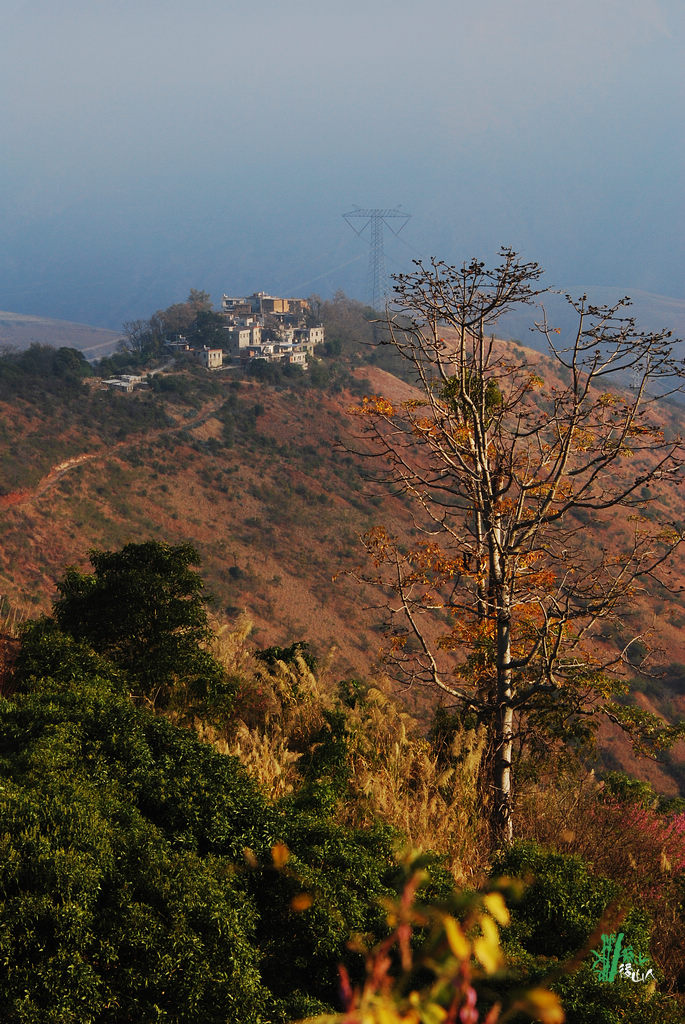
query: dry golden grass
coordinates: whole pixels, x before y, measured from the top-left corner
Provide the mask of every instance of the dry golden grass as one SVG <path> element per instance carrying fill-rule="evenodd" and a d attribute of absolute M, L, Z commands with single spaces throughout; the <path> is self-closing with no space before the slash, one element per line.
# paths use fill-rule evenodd
<path fill-rule="evenodd" d="M 478 778 L 485 749 L 484 730 L 465 730 L 455 735 L 448 762 L 441 761 L 426 740 L 419 734 L 417 722 L 400 709 L 386 691 L 386 680 L 380 680 L 350 714 L 353 737 L 352 760 L 353 772 L 346 812 L 351 824 L 365 824 L 377 818 L 401 830 L 413 848 L 430 849 L 442 854 L 458 883 L 472 883 L 480 878 L 486 868 L 487 848 L 486 824 L 478 808 Z"/>
<path fill-rule="evenodd" d="M 297 763 L 306 749 L 308 738 L 323 725 L 323 710 L 333 705 L 332 695 L 326 691 L 321 677 L 311 672 L 301 656 L 289 665 L 281 661 L 269 669 L 252 655 L 246 643 L 253 623 L 244 615 L 234 628 L 214 624 L 215 638 L 212 653 L 238 682 L 236 717 L 233 729 L 228 734 L 222 734 L 203 723 L 197 723 L 196 728 L 202 739 L 209 740 L 221 752 L 238 757 L 269 798 L 274 800 L 293 792 L 301 780 Z"/>
<path fill-rule="evenodd" d="M 4 599 L 3 606 L 0 610 L 0 633 L 6 636 L 17 637 L 21 626 L 31 618 L 35 612 L 25 604 L 13 604 Z"/>
<path fill-rule="evenodd" d="M 350 756 L 351 776 L 347 797 L 338 808 L 339 821 L 362 828 L 379 820 L 401 831 L 413 848 L 434 850 L 443 856 L 458 882 L 476 882 L 487 869 L 487 828 L 478 806 L 478 778 L 485 749 L 484 730 L 465 730 L 455 736 L 449 758 L 441 760 L 420 733 L 418 723 L 390 696 L 388 681 L 380 677 L 353 708 L 345 708 Z M 329 664 L 313 674 L 301 657 L 268 668 L 250 654 L 246 643 L 250 630 L 249 620 L 243 619 L 233 631 L 219 626 L 213 653 L 239 682 L 236 723 L 230 734 L 220 734 L 206 725 L 197 723 L 198 733 L 220 751 L 237 756 L 270 799 L 276 799 L 295 792 L 302 781 L 298 762 L 311 747 L 312 739 L 325 723 L 324 711 L 342 708 Z"/>

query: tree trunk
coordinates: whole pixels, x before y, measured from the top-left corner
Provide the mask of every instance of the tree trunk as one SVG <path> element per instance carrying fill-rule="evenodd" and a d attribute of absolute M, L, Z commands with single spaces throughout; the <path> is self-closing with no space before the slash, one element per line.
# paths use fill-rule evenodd
<path fill-rule="evenodd" d="M 513 840 L 512 799 L 512 769 L 511 765 L 513 749 L 513 711 L 510 705 L 511 689 L 505 686 L 501 691 L 498 685 L 498 704 L 495 714 L 495 739 L 493 791 L 494 801 L 492 822 L 494 837 L 499 843 L 510 844 Z"/>
<path fill-rule="evenodd" d="M 499 586 L 498 590 L 496 636 L 497 684 L 494 737 L 495 741 L 493 791 L 494 802 L 493 811 L 493 831 L 495 840 L 503 844 L 510 844 L 513 840 L 513 828 L 512 813 L 513 805 L 512 782 L 513 726 L 510 615 L 508 598 L 505 587 Z"/>

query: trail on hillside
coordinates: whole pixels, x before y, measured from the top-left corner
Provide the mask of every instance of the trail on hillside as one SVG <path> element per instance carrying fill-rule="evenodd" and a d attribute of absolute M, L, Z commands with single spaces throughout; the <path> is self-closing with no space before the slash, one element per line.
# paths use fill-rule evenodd
<path fill-rule="evenodd" d="M 68 472 L 88 461 L 103 457 L 105 452 L 99 451 L 91 453 L 85 453 L 72 457 L 54 465 L 33 489 L 22 489 L 0 496 L 0 508 L 7 508 L 27 504 L 43 494 Z M 114 448 L 119 447 L 127 442 L 119 442 Z M 113 449 L 108 449 L 106 453 L 110 453 Z"/>
<path fill-rule="evenodd" d="M 0 496 L 0 509 L 14 508 L 29 504 L 44 494 L 69 472 L 88 462 L 109 457 L 118 450 L 140 443 L 141 435 L 134 438 L 121 441 L 97 451 L 84 453 L 70 457 L 52 466 L 47 473 L 38 482 L 34 488 L 19 489 Z M 179 429 L 192 429 L 211 417 L 223 403 L 223 398 L 213 403 L 210 407 L 206 407 L 194 418 L 182 424 L 176 423 L 142 435 L 147 441 Z"/>

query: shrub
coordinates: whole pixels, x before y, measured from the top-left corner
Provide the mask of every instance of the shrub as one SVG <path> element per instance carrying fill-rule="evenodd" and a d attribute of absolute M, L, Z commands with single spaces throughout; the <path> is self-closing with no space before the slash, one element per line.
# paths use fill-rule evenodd
<path fill-rule="evenodd" d="M 316 672 L 317 664 L 314 655 L 310 653 L 310 644 L 306 641 L 297 641 L 287 647 L 274 646 L 255 652 L 255 657 L 269 666 L 274 666 L 280 661 L 288 665 L 295 664 L 297 658 L 301 658 L 310 672 Z"/>
<path fill-rule="evenodd" d="M 363 935 L 373 943 L 388 931 L 379 901 L 392 895 L 390 884 L 394 868 L 394 832 L 383 828 L 356 830 L 340 826 L 318 810 L 302 812 L 288 799 L 281 806 L 282 837 L 289 852 L 287 870 L 260 869 L 253 875 L 251 891 L 261 912 L 258 927 L 258 943 L 263 954 L 262 971 L 265 984 L 282 999 L 287 1021 L 291 1021 L 303 996 L 310 996 L 329 1006 L 337 1004 L 338 966 L 342 962 L 356 979 L 362 977 L 362 959 L 347 946 L 351 935 Z"/>
<path fill-rule="evenodd" d="M 398 897 L 385 902 L 390 933 L 373 947 L 358 943 L 366 955 L 365 978 L 357 985 L 343 964 L 340 969 L 343 1013 L 318 1019 L 325 1024 L 455 1024 L 458 1020 L 464 1024 L 495 1024 L 499 1021 L 533 1019 L 544 1024 L 563 1024 L 565 1018 L 557 995 L 540 985 L 523 987 L 500 998 L 500 990 L 513 980 L 501 950 L 499 927 L 510 920 L 502 892 L 447 892 L 438 904 L 426 881 L 426 856 L 406 858 Z M 481 1019 L 480 1010 L 488 1014 Z"/>
<path fill-rule="evenodd" d="M 191 544 L 169 545 L 154 541 L 138 544 L 128 544 L 120 551 L 90 551 L 92 574 L 83 574 L 72 568 L 58 584 L 61 597 L 54 604 L 55 619 L 62 630 L 87 643 L 126 672 L 153 704 L 167 705 L 172 697 L 186 705 L 198 700 L 230 702 L 230 694 L 226 692 L 221 667 L 203 646 L 210 638 L 203 580 L 191 567 L 200 560 Z"/>
<path fill-rule="evenodd" d="M 553 973 L 552 988 L 560 994 L 566 1014 L 567 1024 L 620 1024 L 628 1020 L 640 1020 L 642 1024 L 676 1024 L 682 1019 L 682 1007 L 674 1000 L 653 995 L 653 988 L 618 976 L 612 983 L 600 981 L 592 969 L 592 950 L 600 945 L 601 934 L 622 931 L 625 935 L 625 943 L 648 959 L 651 922 L 643 910 L 632 904 L 617 882 L 593 873 L 588 864 L 579 857 L 549 852 L 534 843 L 519 841 L 501 855 L 493 863 L 493 873 L 524 880 L 527 884 L 519 903 L 513 906 L 511 927 L 505 932 L 505 948 L 527 981 L 534 982 Z"/>
<path fill-rule="evenodd" d="M 260 1022 L 270 997 L 259 977 L 259 955 L 254 943 L 255 911 L 230 863 L 248 845 L 261 850 L 271 840 L 273 819 L 239 764 L 200 746 L 191 736 L 140 710 L 95 679 L 78 693 L 60 684 L 51 690 L 44 679 L 42 691 L 21 696 L 15 704 L 0 704 L 0 812 L 4 826 L 1 851 L 0 1000 L 6 1022 L 123 1022 L 131 1019 L 188 1022 Z"/>
<path fill-rule="evenodd" d="M 493 874 L 531 879 L 521 902 L 514 912 L 510 937 L 532 954 L 560 958 L 580 948 L 599 922 L 609 906 L 617 901 L 621 891 L 617 883 L 591 875 L 585 862 L 579 857 L 547 852 L 535 844 L 522 842 L 514 845 L 493 862 Z M 640 935 L 642 942 L 648 941 L 648 936 Z"/>
<path fill-rule="evenodd" d="M 339 960 L 355 975 L 362 961 L 346 947 L 351 932 L 361 932 L 376 942 L 385 927 L 377 898 L 389 895 L 388 880 L 394 869 L 394 831 L 386 828 L 354 829 L 332 820 L 330 802 L 312 797 L 345 764 L 341 716 L 313 715 L 310 726 L 283 689 L 280 716 L 294 715 L 305 747 L 315 722 L 332 732 L 309 756 L 303 792 L 271 808 L 236 758 L 219 753 L 187 731 L 133 703 L 127 695 L 125 672 L 45 619 L 26 627 L 20 665 L 22 692 L 14 703 L 0 703 L 0 806 L 4 828 L 0 874 L 0 1000 L 6 1021 L 104 1024 L 163 1018 L 172 1022 L 289 1022 L 300 1012 L 317 1012 L 335 1000 Z M 294 664 L 260 668 L 278 694 L 284 676 L 300 677 L 301 705 L 311 676 L 301 656 Z M 288 869 L 277 871 L 270 852 L 281 843 L 292 851 Z M 239 678 L 239 651 L 231 674 Z M 245 851 L 255 867 L 245 868 Z"/>

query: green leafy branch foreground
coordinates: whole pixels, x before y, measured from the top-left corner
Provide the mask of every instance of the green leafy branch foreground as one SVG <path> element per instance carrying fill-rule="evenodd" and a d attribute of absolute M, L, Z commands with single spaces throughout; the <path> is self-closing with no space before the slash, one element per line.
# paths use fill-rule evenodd
<path fill-rule="evenodd" d="M 242 632 L 211 631 L 193 548 L 149 543 L 91 555 L 92 573 L 66 572 L 52 616 L 27 624 L 0 710 L 0 1003 L 6 1022 L 143 1022 L 282 1024 L 306 1017 L 357 1024 L 525 1021 L 613 1024 L 620 1021 L 668 1024 L 683 1020 L 683 845 L 678 817 L 652 805 L 651 793 L 610 779 L 602 789 L 568 770 L 553 788 L 534 777 L 520 797 L 523 841 L 494 854 L 487 846 L 478 789 L 479 730 L 442 720 L 427 741 L 380 687 L 358 680 L 336 682 L 301 643 L 251 655 Z M 656 962 L 657 988 L 619 977 L 609 985 L 592 972 L 592 950 L 617 924 L 634 950 Z M 409 844 L 436 852 L 410 858 L 399 852 Z M 628 820 L 634 827 L 618 846 L 615 835 Z"/>

